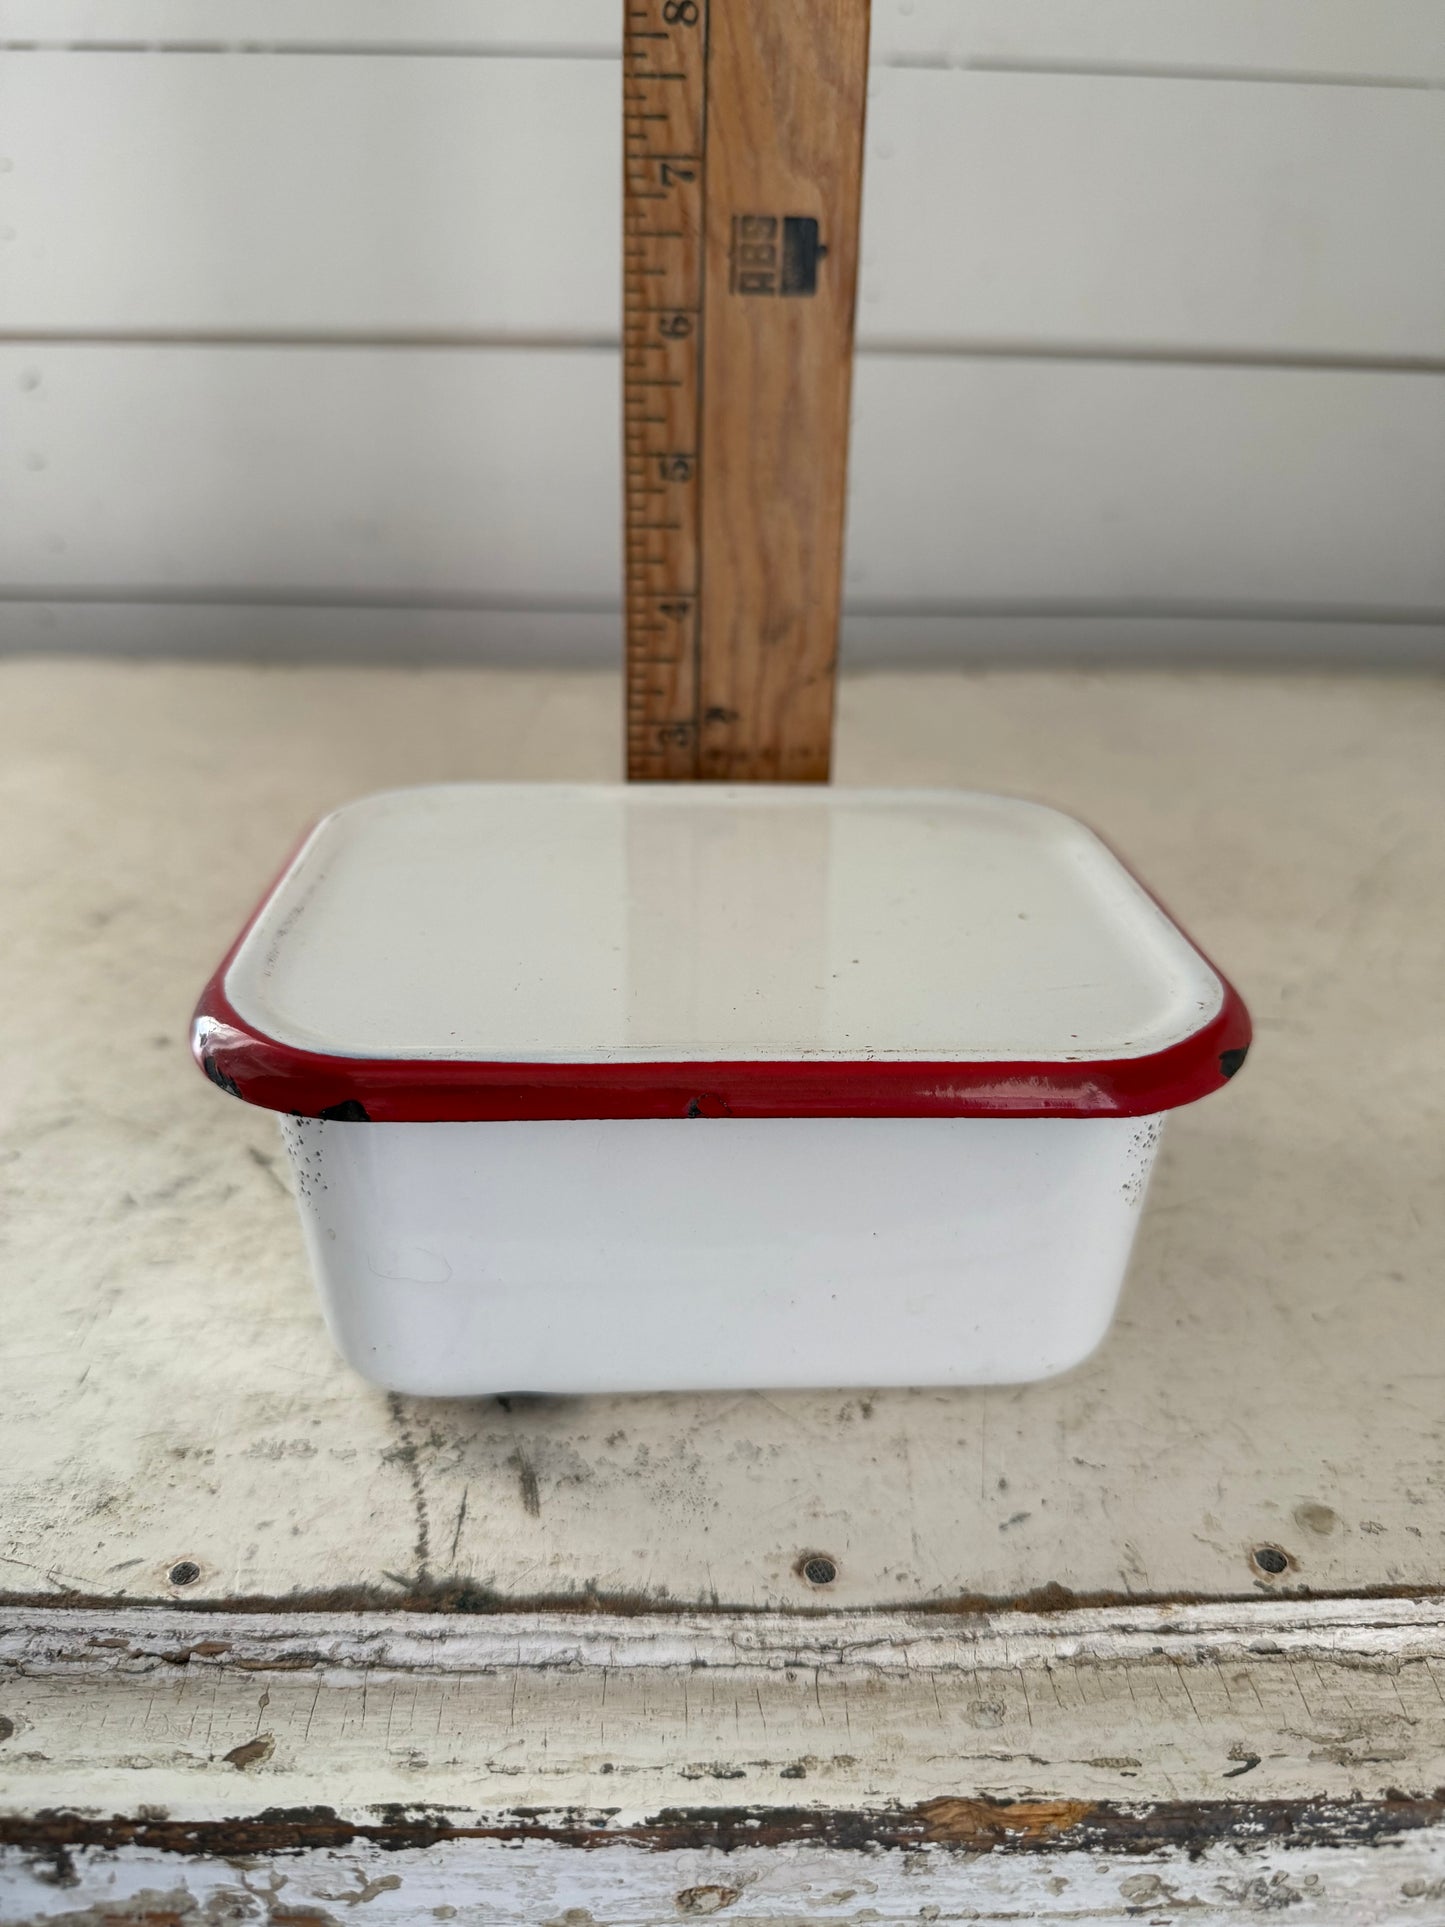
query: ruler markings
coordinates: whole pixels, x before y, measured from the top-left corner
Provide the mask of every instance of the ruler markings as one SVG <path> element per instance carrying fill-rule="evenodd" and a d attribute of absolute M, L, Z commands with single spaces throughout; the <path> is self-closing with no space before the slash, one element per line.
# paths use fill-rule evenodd
<path fill-rule="evenodd" d="M 624 368 L 628 774 L 635 779 L 824 780 L 829 770 L 869 0 L 649 0 L 627 8 L 624 120 Z"/>

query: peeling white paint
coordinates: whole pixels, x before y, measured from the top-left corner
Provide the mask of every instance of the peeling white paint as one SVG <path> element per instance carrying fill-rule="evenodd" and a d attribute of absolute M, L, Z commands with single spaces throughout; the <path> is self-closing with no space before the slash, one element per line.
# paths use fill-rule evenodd
<path fill-rule="evenodd" d="M 1049 1613 L 663 1613 L 513 1612 L 481 1613 L 178 1612 L 151 1608 L 0 1608 L 0 1668 L 32 1674 L 173 1667 L 177 1653 L 187 1653 L 189 1665 L 314 1670 L 341 1684 L 353 1673 L 373 1681 L 396 1674 L 464 1674 L 522 1667 L 530 1669 L 858 1669 L 865 1672 L 1013 1669 L 1068 1661 L 1106 1663 L 1155 1657 L 1185 1663 L 1253 1660 L 1263 1655 L 1313 1659 L 1367 1658 L 1377 1663 L 1445 1655 L 1445 1593 L 1418 1600 L 1262 1600 L 1251 1603 L 1118 1606 Z"/>
<path fill-rule="evenodd" d="M 815 1848 L 650 1854 L 624 1847 L 581 1852 L 537 1842 L 512 1848 L 471 1841 L 391 1854 L 367 1847 L 295 1854 L 260 1864 L 225 1865 L 127 1849 L 111 1855 L 77 1851 L 63 1887 L 44 1864 L 28 1869 L 14 1853 L 0 1858 L 0 1919 L 112 1927 L 158 1915 L 183 1923 L 306 1921 L 312 1927 L 350 1920 L 372 1927 L 437 1920 L 463 1927 L 667 1927 L 708 1912 L 733 1927 L 815 1927 L 920 1927 L 920 1923 L 1078 1923 L 1080 1927 L 1234 1927 L 1279 1914 L 1292 1927 L 1433 1927 L 1445 1902 L 1445 1837 L 1435 1834 L 1375 1853 L 1321 1848 L 1212 1848 L 1193 1858 L 1183 1850 L 1110 1858 L 1064 1853 L 1028 1858 L 977 1857 L 930 1850 L 869 1855 Z M 710 1888 L 719 1904 L 698 1904 Z"/>
<path fill-rule="evenodd" d="M 445 1811 L 456 1824 L 487 1824 L 520 1808 L 589 1810 L 614 1826 L 637 1825 L 660 1810 L 708 1807 L 873 1811 L 949 1798 L 1049 1801 L 1383 1800 L 1395 1787 L 1423 1796 L 1445 1783 L 1445 1603 L 1135 1609 L 931 1625 L 925 1615 L 641 1618 L 182 1614 L 167 1610 L 6 1615 L 0 1630 L 0 1708 L 15 1730 L 0 1747 L 0 1813 L 74 1807 L 108 1816 L 160 1804 L 173 1819 L 208 1820 L 323 1801 L 349 1824 L 371 1826 L 388 1806 Z"/>

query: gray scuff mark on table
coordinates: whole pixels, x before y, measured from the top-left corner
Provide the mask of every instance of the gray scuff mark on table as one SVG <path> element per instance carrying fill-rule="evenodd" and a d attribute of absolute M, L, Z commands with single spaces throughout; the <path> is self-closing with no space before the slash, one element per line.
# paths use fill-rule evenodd
<path fill-rule="evenodd" d="M 456 1559 L 458 1547 L 465 1522 L 470 1488 L 464 1487 L 458 1508 L 455 1526 L 449 1551 L 449 1559 L 453 1564 Z"/>
<path fill-rule="evenodd" d="M 508 1464 L 513 1467 L 517 1475 L 519 1495 L 523 1510 L 534 1519 L 541 1516 L 541 1503 L 537 1472 L 522 1446 L 518 1445 L 509 1457 Z"/>
<path fill-rule="evenodd" d="M 413 1549 L 417 1579 L 424 1584 L 429 1577 L 430 1551 L 429 1508 L 423 1479 L 419 1447 L 406 1412 L 406 1403 L 399 1394 L 389 1393 L 386 1400 L 389 1415 L 400 1442 L 382 1455 L 383 1463 L 400 1465 L 405 1469 L 410 1483 L 416 1522 L 416 1535 Z"/>

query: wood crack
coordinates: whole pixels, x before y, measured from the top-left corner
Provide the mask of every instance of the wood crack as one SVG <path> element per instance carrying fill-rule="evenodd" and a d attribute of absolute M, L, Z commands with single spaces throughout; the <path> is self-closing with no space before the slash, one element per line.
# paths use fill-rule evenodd
<path fill-rule="evenodd" d="M 386 1852 L 426 1848 L 448 1841 L 545 1842 L 580 1850 L 623 1846 L 648 1852 L 755 1849 L 805 1844 L 866 1853 L 930 1848 L 982 1853 L 1038 1853 L 1064 1846 L 1101 1853 L 1151 1853 L 1174 1847 L 1196 1852 L 1215 1844 L 1368 1845 L 1445 1824 L 1444 1787 L 1429 1796 L 1363 1800 L 1179 1801 L 1132 1804 L 940 1798 L 909 1809 L 831 1810 L 767 1807 L 668 1809 L 641 1823 L 617 1824 L 614 1812 L 580 1815 L 573 1809 L 519 1811 L 486 1825 L 459 1825 L 434 1812 L 396 1807 L 382 1809 L 374 1823 L 348 1822 L 329 1807 L 269 1808 L 255 1814 L 202 1822 L 47 1811 L 30 1817 L 0 1817 L 0 1845 L 46 1854 L 83 1848 L 136 1848 L 186 1856 L 267 1855 L 368 1843 Z"/>

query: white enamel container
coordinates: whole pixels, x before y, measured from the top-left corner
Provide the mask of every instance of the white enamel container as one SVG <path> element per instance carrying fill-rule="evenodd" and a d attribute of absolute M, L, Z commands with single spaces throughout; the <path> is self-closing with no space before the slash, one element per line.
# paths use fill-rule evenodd
<path fill-rule="evenodd" d="M 1046 1377 L 1084 1359 L 1108 1329 L 1166 1111 L 1216 1089 L 1242 1062 L 1250 1031 L 1240 999 L 1097 837 L 1065 815 L 1017 800 L 950 792 L 691 786 L 455 785 L 374 795 L 323 820 L 261 906 L 200 1001 L 193 1041 L 208 1075 L 239 1097 L 281 1112 L 311 1257 L 331 1335 L 349 1362 L 378 1385 L 418 1394 L 1000 1382 Z"/>

